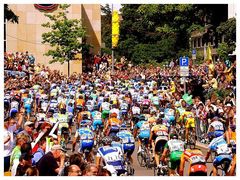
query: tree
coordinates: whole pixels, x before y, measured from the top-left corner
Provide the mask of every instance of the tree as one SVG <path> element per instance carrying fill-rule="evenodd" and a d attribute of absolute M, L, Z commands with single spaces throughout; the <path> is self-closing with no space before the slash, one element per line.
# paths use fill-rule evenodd
<path fill-rule="evenodd" d="M 226 53 L 231 53 L 235 50 L 236 44 L 236 18 L 231 18 L 226 21 L 221 23 L 216 29 L 216 30 L 220 37 L 223 36 L 224 36 L 224 40 L 229 48 L 228 47 L 228 52 Z"/>
<path fill-rule="evenodd" d="M 4 4 L 4 20 L 9 21 L 13 23 L 18 23 L 18 20 L 19 16 L 17 16 L 10 8 L 9 10 L 8 4 Z"/>
<path fill-rule="evenodd" d="M 224 43 L 220 43 L 217 49 L 217 53 L 221 59 L 226 60 L 228 56 L 229 50 L 230 49 L 227 44 L 228 43 L 222 42 Z"/>
<path fill-rule="evenodd" d="M 16 15 L 8 6 L 8 4 L 4 4 L 4 53 L 6 50 L 6 21 L 9 21 L 13 23 L 18 23 L 18 18 L 20 17 Z"/>
<path fill-rule="evenodd" d="M 110 50 L 112 46 L 111 29 L 112 25 L 111 27 L 112 19 L 112 12 L 110 8 L 109 4 L 107 4 L 104 6 L 101 5 L 101 11 L 103 14 L 101 16 L 101 28 L 102 38 L 102 42 L 106 43 L 105 44 L 105 47 Z"/>
<path fill-rule="evenodd" d="M 52 49 L 45 53 L 44 55 L 48 56 L 52 56 L 53 59 L 48 63 L 52 64 L 50 63 L 60 62 L 62 65 L 64 62 L 68 62 L 68 77 L 70 72 L 69 71 L 70 66 L 69 65 L 69 61 L 73 60 L 75 54 L 77 53 L 81 53 L 83 49 L 87 49 L 89 48 L 84 48 L 83 47 L 88 45 L 85 43 L 81 43 L 86 36 L 86 31 L 82 25 L 81 21 L 77 19 L 68 19 L 66 16 L 67 12 L 66 9 L 71 5 L 64 4 L 59 6 L 60 10 L 57 14 L 52 14 L 46 13 L 45 16 L 49 18 L 51 22 L 48 22 L 41 25 L 44 27 L 49 28 L 52 30 L 51 31 L 41 34 L 43 39 L 42 43 L 49 43 L 51 47 L 55 48 L 53 49 Z"/>

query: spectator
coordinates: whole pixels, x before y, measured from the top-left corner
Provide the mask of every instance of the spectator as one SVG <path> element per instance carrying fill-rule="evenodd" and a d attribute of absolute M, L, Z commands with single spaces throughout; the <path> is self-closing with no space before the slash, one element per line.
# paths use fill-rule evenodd
<path fill-rule="evenodd" d="M 42 176 L 56 176 L 61 173 L 62 170 L 64 166 L 65 155 L 63 151 L 63 150 L 60 145 L 53 145 L 52 149 L 40 159 L 37 165 L 37 167 L 39 171 L 39 175 Z M 59 159 L 60 157 L 60 165 L 58 165 L 57 159 Z"/>
<path fill-rule="evenodd" d="M 32 162 L 32 158 L 33 156 L 27 153 L 22 153 L 19 160 L 19 165 L 17 167 L 16 176 L 21 176 L 25 175 L 26 171 L 30 166 L 31 168 Z"/>
<path fill-rule="evenodd" d="M 27 168 L 27 169 L 24 175 L 25 176 L 39 176 L 39 172 L 37 168 L 35 167 L 31 167 Z"/>
<path fill-rule="evenodd" d="M 45 153 L 46 149 L 46 139 L 44 135 L 39 141 L 38 144 L 39 146 L 36 152 L 34 153 L 33 158 L 34 165 L 38 163 L 38 162 L 42 157 Z"/>
<path fill-rule="evenodd" d="M 82 175 L 85 176 L 97 176 L 98 172 L 98 169 L 96 165 L 94 164 L 88 164 L 83 171 Z"/>
<path fill-rule="evenodd" d="M 72 164 L 74 165 L 70 165 L 68 168 L 68 172 L 67 176 L 80 176 L 81 175 L 81 171 L 79 167 L 79 166 Z"/>

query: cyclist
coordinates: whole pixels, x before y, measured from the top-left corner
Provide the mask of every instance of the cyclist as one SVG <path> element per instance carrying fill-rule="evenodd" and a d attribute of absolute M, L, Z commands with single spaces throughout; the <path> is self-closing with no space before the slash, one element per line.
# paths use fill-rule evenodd
<path fill-rule="evenodd" d="M 81 111 L 83 106 L 85 106 L 85 101 L 83 97 L 83 95 L 79 95 L 78 98 L 77 100 L 76 98 L 76 109 L 79 111 Z"/>
<path fill-rule="evenodd" d="M 181 156 L 184 151 L 184 142 L 178 139 L 178 136 L 176 132 L 172 131 L 171 133 L 170 131 L 170 139 L 165 145 L 163 153 L 160 160 L 160 168 L 162 165 L 164 161 L 165 163 L 165 159 L 169 153 L 170 160 L 169 167 L 169 175 L 172 176 L 180 174 L 176 172 L 176 169 L 179 170 Z"/>
<path fill-rule="evenodd" d="M 189 140 L 189 129 L 192 128 L 192 131 L 194 135 L 195 133 L 195 121 L 193 112 L 190 110 L 192 110 L 192 106 L 188 105 L 186 108 L 186 110 L 180 117 L 181 121 L 182 120 L 185 127 L 186 132 L 185 137 L 186 138 L 185 141 L 187 144 Z"/>
<path fill-rule="evenodd" d="M 203 154 L 201 150 L 195 148 L 195 147 L 192 149 L 188 149 L 184 150 L 184 151 L 181 157 L 181 161 L 180 165 L 179 174 L 181 176 L 183 176 L 185 164 L 186 161 L 189 162 L 188 175 L 189 176 L 207 176 L 207 168 L 205 159 Z"/>
<path fill-rule="evenodd" d="M 217 137 L 216 138 L 215 134 L 211 134 L 213 137 L 214 138 L 210 143 L 208 147 L 208 151 L 205 158 L 205 161 L 207 161 L 212 151 L 217 153 L 216 154 L 215 157 L 213 161 L 213 176 L 216 176 L 217 174 L 217 167 L 222 164 L 224 163 L 224 170 L 226 173 L 231 163 L 232 159 L 232 153 L 230 148 L 229 148 L 227 143 L 224 138 L 224 135 Z"/>
<path fill-rule="evenodd" d="M 110 103 L 108 101 L 110 100 L 108 98 L 104 98 L 104 100 L 100 107 L 100 111 L 102 112 L 102 118 L 104 122 L 105 123 L 109 115 L 110 107 Z"/>
<path fill-rule="evenodd" d="M 209 126 L 208 131 L 209 132 L 207 132 L 210 137 L 219 137 L 223 135 L 225 130 L 223 123 L 219 121 L 219 119 L 216 115 L 214 118 L 213 117 Z"/>
<path fill-rule="evenodd" d="M 32 101 L 31 95 L 28 95 L 28 97 L 24 99 L 24 105 L 25 111 L 27 115 L 27 120 L 30 120 L 30 116 L 32 105 L 33 99 Z"/>
<path fill-rule="evenodd" d="M 154 158 L 156 163 L 156 166 L 159 167 L 159 163 L 160 159 L 159 154 L 163 152 L 164 147 L 168 140 L 168 136 L 169 136 L 168 132 L 168 128 L 163 124 L 155 124 L 151 129 L 150 139 L 149 139 L 152 145 L 153 153 Z"/>
<path fill-rule="evenodd" d="M 106 123 L 103 131 L 106 136 L 110 135 L 112 136 L 116 135 L 117 132 L 119 132 L 121 123 L 121 119 L 120 121 L 117 117 L 117 114 L 116 113 L 112 113 L 111 115 L 110 113 L 110 118 Z"/>
<path fill-rule="evenodd" d="M 141 115 L 139 119 L 139 122 L 134 126 L 134 130 L 133 134 L 136 139 L 137 134 L 138 136 L 138 153 L 140 153 L 142 149 L 141 150 L 142 140 L 145 140 L 145 145 L 147 149 L 148 147 L 148 143 L 150 136 L 150 125 L 148 121 L 147 122 L 145 116 Z"/>
<path fill-rule="evenodd" d="M 120 105 L 121 117 L 122 120 L 124 121 L 128 120 L 126 119 L 128 112 L 128 104 L 126 100 L 124 98 Z"/>
<path fill-rule="evenodd" d="M 122 148 L 124 153 L 127 157 L 132 164 L 133 162 L 133 160 L 131 156 L 133 154 L 135 147 L 135 141 L 133 136 L 127 129 L 126 125 L 122 123 L 120 131 L 115 135 L 120 138 L 122 143 Z"/>
<path fill-rule="evenodd" d="M 110 114 L 115 112 L 117 114 L 117 118 L 120 119 L 120 113 L 119 109 L 118 109 L 116 104 L 113 104 L 112 107 L 111 111 L 110 109 Z"/>
<path fill-rule="evenodd" d="M 146 113 L 150 111 L 148 110 L 150 106 L 151 102 L 148 98 L 148 96 L 146 95 L 144 95 L 144 99 L 142 100 L 141 109 L 142 109 L 142 113 Z"/>
<path fill-rule="evenodd" d="M 98 149 L 96 157 L 96 164 L 99 168 L 102 160 L 105 166 L 110 166 L 114 168 L 117 172 L 118 177 L 119 176 L 124 173 L 126 172 L 124 164 L 124 156 L 122 151 L 121 148 L 117 147 L 112 147 L 111 144 L 112 140 L 111 137 L 105 136 L 102 141 L 103 142 L 103 146 L 99 148 Z"/>
<path fill-rule="evenodd" d="M 164 122 L 167 124 L 171 125 L 175 125 L 175 110 L 171 107 L 171 103 L 167 103 L 164 110 Z"/>
<path fill-rule="evenodd" d="M 102 118 L 101 120 L 102 114 L 99 110 L 98 112 L 98 107 L 96 104 L 94 107 L 94 110 L 91 114 L 93 122 L 93 128 L 94 132 L 97 128 L 97 127 L 101 128 L 103 125 Z"/>
<path fill-rule="evenodd" d="M 72 152 L 76 151 L 75 150 L 76 143 L 78 136 L 80 139 L 79 144 L 79 148 L 78 152 L 81 153 L 85 153 L 83 152 L 87 151 L 89 152 L 87 157 L 86 158 L 87 162 L 91 162 L 93 158 L 92 150 L 94 145 L 94 134 L 90 128 L 89 127 L 90 124 L 91 123 L 82 121 L 80 124 L 80 128 L 76 131 L 73 141 L 72 148 Z"/>
<path fill-rule="evenodd" d="M 66 113 L 66 109 L 62 108 L 61 110 L 60 108 L 60 114 L 59 112 L 57 118 L 59 123 L 58 127 L 58 131 L 57 133 L 58 137 L 58 141 L 59 143 L 61 142 L 61 138 L 63 130 L 68 130 L 69 126 L 68 121 L 68 115 Z"/>
<path fill-rule="evenodd" d="M 130 125 L 131 132 L 133 130 L 134 124 L 136 124 L 138 120 L 138 116 L 139 116 L 141 111 L 138 103 L 134 103 L 132 107 L 131 108 L 132 120 L 129 122 L 131 122 Z"/>

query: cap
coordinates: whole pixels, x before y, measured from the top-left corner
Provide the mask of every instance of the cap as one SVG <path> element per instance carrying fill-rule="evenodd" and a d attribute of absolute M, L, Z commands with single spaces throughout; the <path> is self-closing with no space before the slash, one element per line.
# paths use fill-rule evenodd
<path fill-rule="evenodd" d="M 28 126 L 34 124 L 34 123 L 30 121 L 26 121 L 28 122 L 25 122 L 24 126 Z"/>
<path fill-rule="evenodd" d="M 51 149 L 52 150 L 61 150 L 65 152 L 66 150 L 61 147 L 61 145 L 53 145 Z"/>
<path fill-rule="evenodd" d="M 226 104 L 227 107 L 231 107 L 231 104 L 229 103 Z"/>

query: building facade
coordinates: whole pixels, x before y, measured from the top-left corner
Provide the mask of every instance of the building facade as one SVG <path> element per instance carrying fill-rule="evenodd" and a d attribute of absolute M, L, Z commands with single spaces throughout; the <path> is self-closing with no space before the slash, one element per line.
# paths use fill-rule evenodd
<path fill-rule="evenodd" d="M 7 22 L 6 27 L 6 52 L 23 52 L 27 51 L 35 56 L 36 63 L 40 63 L 48 66 L 52 69 L 59 70 L 65 74 L 69 73 L 68 72 L 68 67 L 67 63 L 62 64 L 58 63 L 49 64 L 51 57 L 46 56 L 42 55 L 52 48 L 48 45 L 42 43 L 42 34 L 50 30 L 40 25 L 44 23 L 49 22 L 49 19 L 43 14 L 47 12 L 40 9 L 34 4 L 9 4 L 9 8 L 19 17 L 19 24 Z M 86 29 L 87 33 L 87 42 L 93 47 L 91 54 L 96 54 L 100 51 L 101 45 L 101 11 L 100 4 L 72 4 L 67 10 L 67 17 L 71 19 L 81 19 L 83 25 Z M 70 74 L 74 72 L 81 73 L 82 71 L 82 59 L 78 60 L 70 61 Z M 47 13 L 56 13 L 59 11 L 58 6 L 52 10 Z"/>

